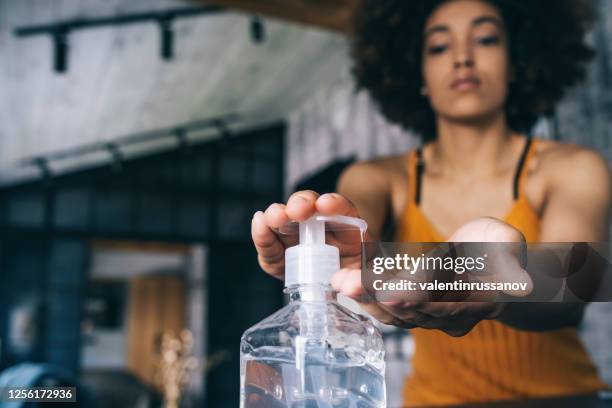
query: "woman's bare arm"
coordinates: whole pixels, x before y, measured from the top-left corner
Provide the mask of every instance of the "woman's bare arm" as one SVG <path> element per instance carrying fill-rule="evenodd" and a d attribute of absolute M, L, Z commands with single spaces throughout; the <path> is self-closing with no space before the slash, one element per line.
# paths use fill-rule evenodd
<path fill-rule="evenodd" d="M 606 160 L 599 154 L 590 150 L 562 144 L 557 151 L 550 154 L 547 170 L 550 181 L 542 221 L 542 225 L 540 242 L 598 242 L 607 241 L 609 232 L 612 180 Z M 515 303 L 508 305 L 497 319 L 510 326 L 525 330 L 550 330 L 578 324 L 582 318 L 585 304 L 577 303 Z"/>
<path fill-rule="evenodd" d="M 337 192 L 351 201 L 356 207 L 361 218 L 365 220 L 368 224 L 368 230 L 370 238 L 376 240 L 380 240 L 383 225 L 388 211 L 390 200 L 390 180 L 388 171 L 385 166 L 381 161 L 369 161 L 365 162 L 359 162 L 352 165 L 345 170 L 338 181 Z"/>
<path fill-rule="evenodd" d="M 611 183 L 610 170 L 606 161 L 600 154 L 588 149 L 568 146 L 549 158 L 553 162 L 548 169 L 550 182 L 542 220 L 540 242 L 601 242 L 608 239 L 610 217 Z"/>

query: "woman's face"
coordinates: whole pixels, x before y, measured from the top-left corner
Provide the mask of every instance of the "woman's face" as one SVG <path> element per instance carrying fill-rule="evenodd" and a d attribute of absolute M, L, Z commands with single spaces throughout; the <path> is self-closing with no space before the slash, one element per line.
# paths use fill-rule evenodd
<path fill-rule="evenodd" d="M 501 15 L 495 7 L 484 1 L 474 0 L 450 0 L 439 6 L 430 16 L 425 25 L 423 55 L 423 75 L 426 94 L 436 114 L 457 121 L 478 121 L 498 112 L 503 109 L 507 96 L 509 73 L 508 41 Z"/>

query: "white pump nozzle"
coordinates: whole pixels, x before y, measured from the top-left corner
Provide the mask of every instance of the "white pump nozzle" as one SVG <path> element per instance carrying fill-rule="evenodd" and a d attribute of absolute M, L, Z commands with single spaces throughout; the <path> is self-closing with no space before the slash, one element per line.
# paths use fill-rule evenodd
<path fill-rule="evenodd" d="M 332 276 L 340 267 L 339 249 L 325 243 L 325 231 L 359 229 L 362 238 L 367 226 L 365 221 L 357 218 L 342 216 L 324 216 L 316 214 L 299 224 L 299 244 L 286 250 L 285 257 L 285 286 L 312 284 L 329 284 Z M 326 222 L 329 223 L 326 230 Z"/>
<path fill-rule="evenodd" d="M 325 245 L 325 221 L 317 220 L 315 216 L 314 216 L 299 224 L 299 243 L 303 245 Z"/>

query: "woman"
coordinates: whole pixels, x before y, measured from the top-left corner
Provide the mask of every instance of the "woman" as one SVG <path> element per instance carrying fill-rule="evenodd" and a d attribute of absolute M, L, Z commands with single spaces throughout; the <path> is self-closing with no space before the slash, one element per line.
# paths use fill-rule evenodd
<path fill-rule="evenodd" d="M 604 241 L 607 237 L 611 191 L 608 165 L 598 153 L 578 146 L 525 136 L 538 116 L 550 114 L 566 88 L 581 78 L 592 51 L 581 42 L 593 14 L 586 4 L 580 1 L 464 0 L 439 1 L 365 0 L 359 14 L 353 51 L 357 84 L 369 91 L 388 119 L 421 133 L 426 143 L 422 148 L 395 156 L 355 164 L 342 173 L 337 194 L 318 195 L 315 191 L 294 192 L 286 204 L 273 204 L 253 217 L 252 233 L 262 269 L 274 276 L 282 278 L 284 243 L 271 230 L 290 220 L 303 220 L 313 213 L 358 215 L 368 221 L 370 239 L 380 239 L 386 216 L 392 217 L 398 227 L 396 241 L 432 242 L 470 238 L 484 239 L 493 230 L 496 240 L 537 242 Z M 369 313 L 382 322 L 412 329 L 416 345 L 412 372 L 405 386 L 405 406 L 438 405 L 532 397 L 591 393 L 605 388 L 574 329 L 582 317 L 582 305 L 557 303 L 480 303 L 361 304 Z M 354 254 L 345 254 L 343 269 L 334 276 L 333 286 L 340 292 L 358 299 L 362 291 Z"/>

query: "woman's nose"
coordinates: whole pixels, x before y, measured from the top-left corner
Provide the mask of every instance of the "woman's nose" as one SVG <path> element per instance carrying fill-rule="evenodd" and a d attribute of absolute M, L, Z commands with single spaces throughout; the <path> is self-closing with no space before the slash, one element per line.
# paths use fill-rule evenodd
<path fill-rule="evenodd" d="M 473 67 L 474 64 L 472 59 L 470 58 L 462 58 L 464 59 L 456 60 L 454 63 L 454 68 L 457 69 L 458 69 L 464 66 L 467 67 Z"/>
<path fill-rule="evenodd" d="M 463 67 L 467 67 L 470 68 L 474 66 L 473 51 L 470 42 L 462 42 L 456 45 L 454 55 L 454 61 L 453 65 L 455 69 L 459 69 Z"/>

